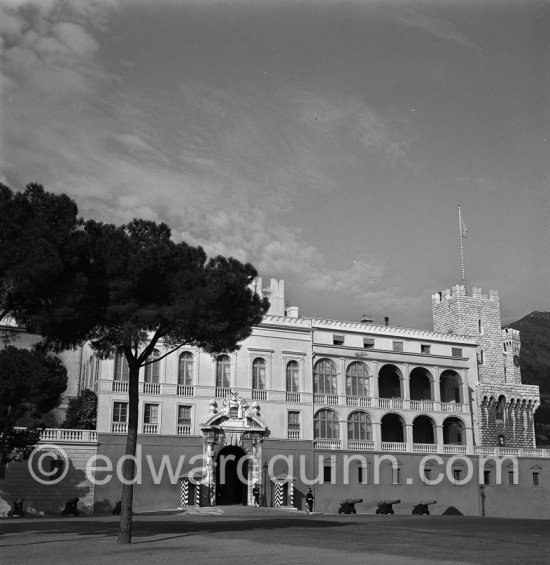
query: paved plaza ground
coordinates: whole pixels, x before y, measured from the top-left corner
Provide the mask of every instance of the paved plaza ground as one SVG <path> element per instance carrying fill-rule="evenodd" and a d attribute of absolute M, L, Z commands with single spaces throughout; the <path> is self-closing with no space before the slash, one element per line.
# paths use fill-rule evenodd
<path fill-rule="evenodd" d="M 451 564 L 542 564 L 550 562 L 550 521 L 522 520 L 453 516 L 400 516 L 305 514 L 299 512 L 237 507 L 211 508 L 215 513 L 173 513 L 135 516 L 132 546 L 117 546 L 118 518 L 110 516 L 96 517 L 0 519 L 0 562 L 4 564 L 47 565 L 81 564 L 100 565 L 200 564 L 221 565 L 263 563 L 261 565 L 326 563 L 357 564 L 420 564 L 424 563 Z"/>

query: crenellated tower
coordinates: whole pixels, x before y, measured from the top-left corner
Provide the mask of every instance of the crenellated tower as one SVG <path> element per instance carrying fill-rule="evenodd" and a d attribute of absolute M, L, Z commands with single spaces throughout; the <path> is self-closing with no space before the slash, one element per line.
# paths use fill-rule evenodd
<path fill-rule="evenodd" d="M 473 338 L 478 342 L 477 361 L 477 382 L 470 382 L 475 388 L 474 424 L 477 445 L 522 448 L 535 447 L 535 440 L 533 416 L 540 402 L 538 386 L 522 384 L 519 364 L 520 342 L 519 331 L 509 328 L 502 329 L 501 322 L 499 294 L 491 289 L 488 294 L 483 294 L 480 288 L 472 288 L 471 296 L 467 294 L 465 286 L 458 285 L 432 295 L 434 331 L 465 335 Z"/>

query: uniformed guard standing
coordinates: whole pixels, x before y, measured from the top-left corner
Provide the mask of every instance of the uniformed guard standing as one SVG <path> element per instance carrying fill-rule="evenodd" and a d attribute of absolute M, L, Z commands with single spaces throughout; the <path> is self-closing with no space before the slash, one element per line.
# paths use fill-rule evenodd
<path fill-rule="evenodd" d="M 254 505 L 255 507 L 259 507 L 260 505 L 259 503 L 260 491 L 258 483 L 257 482 L 253 488 L 252 492 L 254 499 Z"/>
<path fill-rule="evenodd" d="M 311 489 L 310 487 L 306 495 L 306 510 L 307 514 L 311 514 L 313 510 L 314 496 Z"/>

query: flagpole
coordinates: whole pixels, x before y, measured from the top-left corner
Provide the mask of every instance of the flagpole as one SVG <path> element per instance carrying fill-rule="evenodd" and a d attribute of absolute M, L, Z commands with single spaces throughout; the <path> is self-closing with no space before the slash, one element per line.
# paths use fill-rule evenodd
<path fill-rule="evenodd" d="M 465 267 L 464 256 L 464 246 L 463 241 L 464 237 L 463 230 L 463 226 L 461 212 L 461 206 L 459 203 L 458 207 L 459 221 L 459 230 L 460 252 L 461 263 L 462 283 L 466 289 Z"/>

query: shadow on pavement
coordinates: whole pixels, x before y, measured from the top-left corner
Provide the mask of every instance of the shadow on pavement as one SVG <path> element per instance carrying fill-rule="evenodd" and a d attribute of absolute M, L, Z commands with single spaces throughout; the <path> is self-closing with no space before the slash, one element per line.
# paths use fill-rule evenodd
<path fill-rule="evenodd" d="M 227 519 L 217 521 L 185 519 L 176 516 L 170 519 L 158 520 L 149 520 L 145 518 L 135 519 L 133 525 L 132 544 L 157 542 L 163 540 L 202 534 L 249 532 L 263 530 L 312 529 L 328 528 L 349 526 L 351 522 L 340 522 L 316 519 L 312 520 L 280 518 L 244 519 L 235 520 Z M 1 521 L 0 534 L 18 534 L 17 539 L 10 539 L 8 543 L 0 543 L 0 547 L 56 543 L 63 541 L 76 540 L 87 537 L 111 537 L 118 536 L 119 520 L 83 519 L 76 518 L 71 520 L 9 521 Z M 32 542 L 26 541 L 27 534 L 46 538 Z M 139 538 L 147 538 L 141 542 Z"/>

